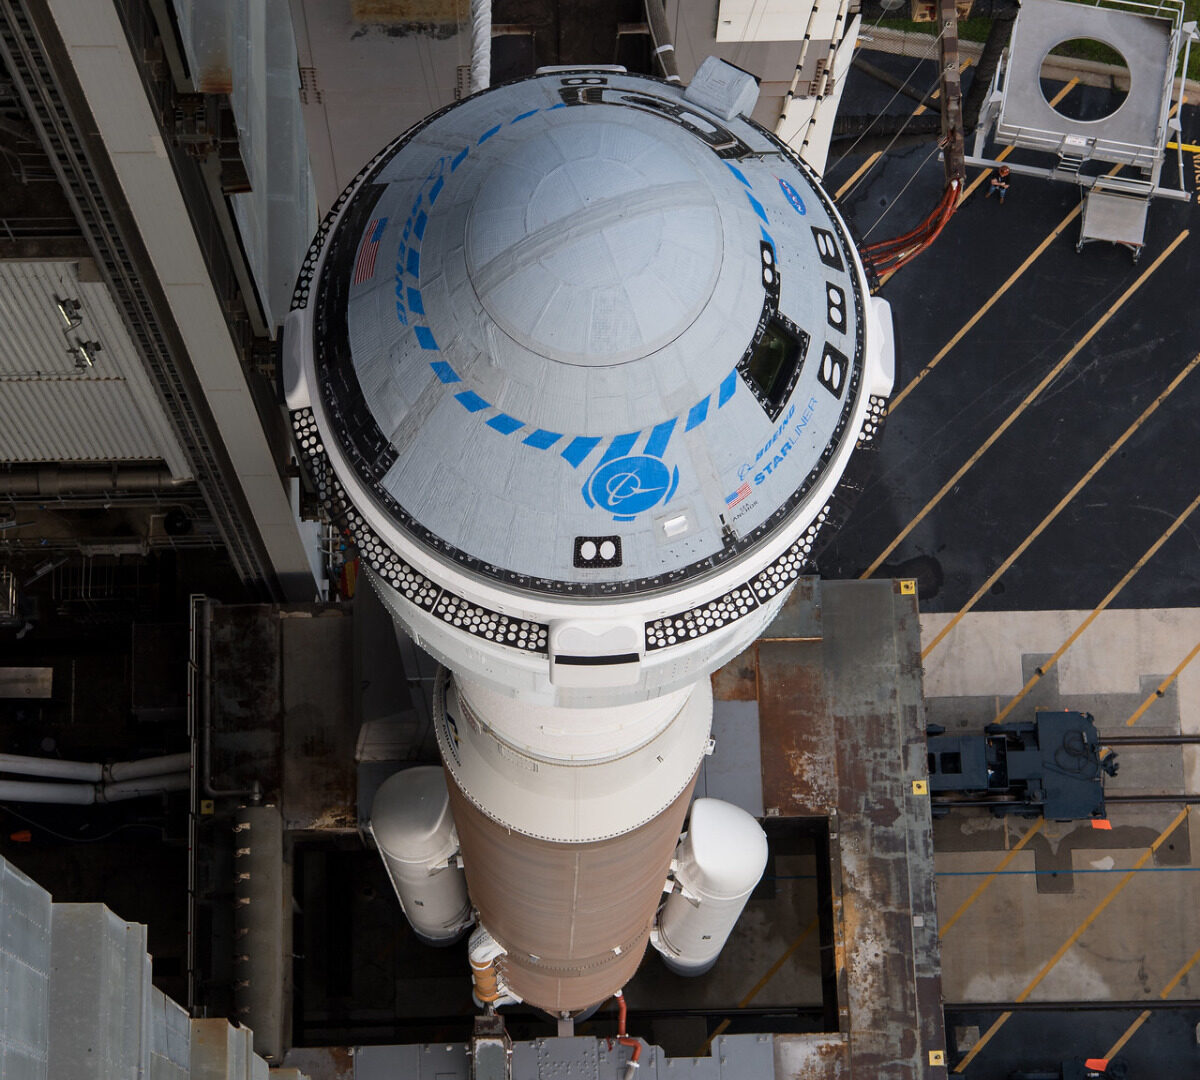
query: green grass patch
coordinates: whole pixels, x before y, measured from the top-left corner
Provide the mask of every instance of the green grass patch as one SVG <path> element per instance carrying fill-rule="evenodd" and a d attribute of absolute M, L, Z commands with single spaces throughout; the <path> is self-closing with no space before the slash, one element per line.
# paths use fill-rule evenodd
<path fill-rule="evenodd" d="M 1116 50 L 1098 41 L 1077 39 L 1052 49 L 1052 54 L 1125 66 Z M 972 17 L 958 22 L 958 31 L 960 40 L 982 43 L 987 39 L 993 21 L 986 18 Z M 883 19 L 878 26 L 889 29 L 933 36 L 936 32 L 937 24 L 932 22 L 914 22 L 909 19 Z M 1188 67 L 1188 79 L 1200 79 L 1200 43 L 1194 43 Z M 1200 21 L 1200 0 L 1184 0 L 1184 22 Z M 1183 60 L 1182 49 L 1176 73 L 1181 69 Z M 1073 0 L 1091 6 L 1096 6 L 1089 0 Z"/>

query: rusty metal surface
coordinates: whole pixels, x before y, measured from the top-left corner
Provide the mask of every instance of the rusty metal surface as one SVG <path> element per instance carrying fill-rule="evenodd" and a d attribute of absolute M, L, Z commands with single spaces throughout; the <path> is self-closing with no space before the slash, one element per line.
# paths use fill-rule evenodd
<path fill-rule="evenodd" d="M 283 1064 L 285 1068 L 296 1068 L 311 1080 L 353 1080 L 355 1074 L 353 1049 L 349 1047 L 320 1047 L 318 1048 L 293 1048 L 286 1053 Z"/>
<path fill-rule="evenodd" d="M 763 634 L 762 640 L 790 640 L 818 638 L 822 635 L 820 580 L 814 577 L 801 577 L 796 583 L 779 613 Z"/>
<path fill-rule="evenodd" d="M 329 604 L 269 605 L 214 605 L 211 630 L 211 692 L 214 780 L 218 787 L 247 785 L 256 778 L 262 786 L 265 801 L 280 801 L 286 830 L 351 830 L 357 828 L 355 746 L 357 731 L 352 702 L 352 621 L 349 608 Z"/>
<path fill-rule="evenodd" d="M 846 1035 L 839 1033 L 823 1034 L 776 1035 L 774 1039 L 775 1067 L 775 1080 L 841 1080 L 850 1076 L 848 1064 L 848 1045 Z"/>
<path fill-rule="evenodd" d="M 890 581 L 806 582 L 806 591 L 789 603 L 758 647 L 758 679 L 765 807 L 781 816 L 826 816 L 829 820 L 835 963 L 841 1035 L 845 1037 L 845 1054 L 810 1055 L 801 1044 L 785 1048 L 791 1063 L 779 1076 L 889 1078 L 945 1077 L 945 1066 L 930 1065 L 929 1052 L 944 1050 L 930 804 L 927 796 L 914 794 L 913 781 L 926 780 L 919 633 L 915 601 Z"/>
<path fill-rule="evenodd" d="M 282 706 L 280 694 L 280 649 L 277 605 L 213 605 L 210 635 L 211 676 L 210 687 L 213 740 L 213 781 L 220 788 L 248 786 L 253 780 L 259 780 L 266 800 L 278 800 L 282 778 L 281 752 Z"/>
<path fill-rule="evenodd" d="M 836 806 L 837 784 L 835 732 L 828 720 L 822 641 L 762 641 L 758 645 L 759 718 L 763 777 L 763 803 L 767 816 L 826 816 Z"/>
<path fill-rule="evenodd" d="M 282 696 L 284 715 L 284 777 L 282 805 L 285 827 L 290 830 L 353 830 L 357 828 L 357 796 L 355 750 L 358 726 L 355 721 L 352 688 L 353 621 L 347 608 L 324 607 L 309 611 L 290 611 L 281 614 L 282 669 Z"/>
<path fill-rule="evenodd" d="M 711 677 L 714 701 L 755 701 L 757 694 L 756 645 L 744 651 L 713 673 Z"/>

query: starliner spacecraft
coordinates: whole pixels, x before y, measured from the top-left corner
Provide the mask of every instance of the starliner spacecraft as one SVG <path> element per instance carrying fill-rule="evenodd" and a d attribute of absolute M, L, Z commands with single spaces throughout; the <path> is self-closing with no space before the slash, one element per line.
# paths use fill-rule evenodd
<path fill-rule="evenodd" d="M 762 829 L 743 809 L 697 799 L 681 841 L 701 760 L 712 750 L 710 673 L 752 643 L 771 622 L 832 519 L 849 458 L 875 436 L 894 377 L 888 305 L 870 297 L 860 258 L 820 181 L 792 150 L 747 118 L 758 95 L 753 76 L 710 58 L 687 88 L 615 69 L 551 70 L 459 100 L 394 140 L 362 170 L 326 216 L 304 265 L 284 334 L 286 394 L 299 454 L 329 513 L 353 535 L 367 578 L 404 631 L 443 665 L 433 707 L 444 769 L 407 769 L 388 780 L 375 799 L 371 828 L 410 923 L 425 940 L 444 943 L 474 924 L 470 954 L 480 1001 L 524 1001 L 560 1017 L 600 1003 L 627 983 L 651 940 L 674 970 L 698 973 L 713 963 L 768 857 Z"/>

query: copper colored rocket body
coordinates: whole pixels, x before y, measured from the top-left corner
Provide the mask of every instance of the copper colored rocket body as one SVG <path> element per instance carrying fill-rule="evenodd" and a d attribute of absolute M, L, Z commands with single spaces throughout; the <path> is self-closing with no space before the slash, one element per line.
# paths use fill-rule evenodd
<path fill-rule="evenodd" d="M 451 807 L 460 840 L 470 894 L 488 931 L 508 952 L 496 962 L 508 986 L 525 1001 L 548 1012 L 577 1011 L 603 1000 L 633 976 L 642 958 L 696 779 L 659 815 L 642 826 L 610 839 L 585 843 L 563 843 L 531 838 L 496 823 L 467 799 L 447 773 Z"/>

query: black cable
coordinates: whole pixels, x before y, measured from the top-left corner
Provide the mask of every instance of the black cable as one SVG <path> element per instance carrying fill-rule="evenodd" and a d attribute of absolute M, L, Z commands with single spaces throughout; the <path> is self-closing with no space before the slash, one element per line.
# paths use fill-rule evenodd
<path fill-rule="evenodd" d="M 22 821 L 63 841 L 75 843 L 85 843 L 102 841 L 125 829 L 136 828 L 147 828 L 159 831 L 165 841 L 167 831 L 161 826 L 146 822 L 129 822 L 119 825 L 107 832 L 98 836 L 88 837 L 70 836 L 59 832 L 13 809 L 8 804 L 0 803 L 0 808 Z"/>

